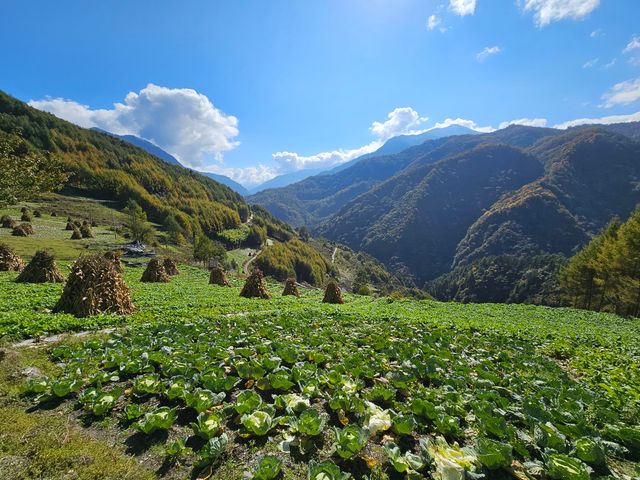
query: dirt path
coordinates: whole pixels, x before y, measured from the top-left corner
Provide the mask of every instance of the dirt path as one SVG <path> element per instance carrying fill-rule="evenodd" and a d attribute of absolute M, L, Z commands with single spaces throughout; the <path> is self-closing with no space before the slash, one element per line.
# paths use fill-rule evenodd
<path fill-rule="evenodd" d="M 251 257 L 243 264 L 243 270 L 244 274 L 249 275 L 250 273 L 250 267 L 251 263 L 253 263 L 258 255 L 262 252 L 262 249 L 260 249 L 255 251 Z"/>
<path fill-rule="evenodd" d="M 337 247 L 334 247 L 334 249 L 331 256 L 331 262 L 332 264 L 335 263 L 335 257 L 337 253 L 338 249 Z"/>

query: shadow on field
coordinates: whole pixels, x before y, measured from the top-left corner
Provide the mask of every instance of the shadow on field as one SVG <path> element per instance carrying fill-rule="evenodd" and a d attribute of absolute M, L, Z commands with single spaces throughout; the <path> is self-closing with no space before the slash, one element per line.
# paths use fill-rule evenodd
<path fill-rule="evenodd" d="M 168 432 L 165 430 L 160 431 L 148 435 L 139 431 L 130 436 L 123 442 L 126 447 L 126 453 L 128 454 L 137 456 L 143 453 L 156 444 L 164 444 L 168 438 Z"/>

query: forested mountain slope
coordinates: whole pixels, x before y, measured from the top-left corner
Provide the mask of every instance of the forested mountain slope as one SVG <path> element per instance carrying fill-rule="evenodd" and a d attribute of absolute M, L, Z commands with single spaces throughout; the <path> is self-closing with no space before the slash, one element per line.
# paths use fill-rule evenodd
<path fill-rule="evenodd" d="M 108 134 L 82 128 L 58 118 L 48 113 L 37 110 L 0 91 L 0 135 L 18 135 L 28 143 L 29 147 L 57 157 L 71 174 L 67 187 L 90 197 L 115 200 L 124 204 L 130 199 L 137 201 L 144 209 L 152 221 L 163 224 L 168 216 L 175 216 L 187 236 L 191 236 L 194 230 L 213 235 L 221 230 L 239 225 L 242 220 L 247 218 L 249 209 L 241 196 L 225 186 L 183 167 L 170 164 L 127 142 Z"/>
<path fill-rule="evenodd" d="M 264 190 L 248 198 L 248 202 L 263 205 L 278 217 L 296 226 L 304 225 L 310 227 L 315 227 L 337 212 L 350 201 L 367 192 L 376 185 L 390 178 L 413 164 L 422 165 L 428 163 L 432 163 L 482 144 L 505 144 L 520 147 L 529 147 L 543 137 L 557 134 L 558 130 L 535 128 L 515 125 L 489 134 L 474 134 L 460 135 L 464 130 L 453 130 L 455 135 L 426 140 L 422 143 L 393 154 L 372 154 L 362 157 L 348 166 L 330 171 L 281 188 Z M 407 140 L 403 137 L 396 137 L 399 144 Z M 379 152 L 393 151 L 382 147 Z M 414 136 L 413 141 L 417 138 L 429 138 L 424 136 Z"/>
<path fill-rule="evenodd" d="M 417 165 L 381 184 L 352 202 L 339 213 L 321 226 L 320 232 L 329 238 L 363 250 L 396 269 L 405 268 L 413 275 L 422 280 L 433 278 L 449 270 L 456 246 L 463 237 L 470 223 L 504 194 L 534 180 L 542 173 L 542 165 L 534 158 L 513 147 L 484 145 L 437 162 Z"/>

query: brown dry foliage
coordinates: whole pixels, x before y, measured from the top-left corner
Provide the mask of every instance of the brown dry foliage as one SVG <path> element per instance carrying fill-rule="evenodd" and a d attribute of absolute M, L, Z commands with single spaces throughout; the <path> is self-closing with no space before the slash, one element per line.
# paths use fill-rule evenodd
<path fill-rule="evenodd" d="M 255 298 L 270 299 L 271 297 L 267 289 L 263 274 L 261 270 L 255 269 L 248 277 L 242 290 L 240 296 L 247 298 Z"/>
<path fill-rule="evenodd" d="M 288 278 L 286 281 L 284 289 L 282 294 L 283 296 L 292 295 L 298 297 L 300 297 L 300 295 L 295 278 Z"/>
<path fill-rule="evenodd" d="M 65 280 L 64 276 L 57 266 L 53 256 L 46 251 L 38 251 L 16 279 L 16 282 L 23 283 L 61 283 Z"/>
<path fill-rule="evenodd" d="M 141 282 L 152 283 L 166 283 L 170 281 L 170 278 L 167 273 L 162 263 L 156 258 L 152 258 L 149 262 L 140 280 Z"/>
<path fill-rule="evenodd" d="M 323 303 L 336 304 L 343 304 L 344 302 L 340 289 L 336 282 L 330 281 L 327 285 L 325 289 L 325 295 L 324 293 Z"/>
<path fill-rule="evenodd" d="M 85 317 L 102 313 L 117 314 L 122 315 L 132 313 L 135 309 L 130 296 L 130 291 L 121 274 L 116 268 L 114 262 L 101 255 L 94 255 L 78 259 L 73 266 L 71 273 L 60 298 L 54 308 L 53 312 L 63 312 L 72 314 L 78 317 Z"/>
<path fill-rule="evenodd" d="M 228 279 L 224 270 L 221 267 L 217 266 L 212 268 L 210 273 L 209 284 L 231 287 L 232 286 Z"/>
<path fill-rule="evenodd" d="M 0 243 L 0 271 L 21 271 L 24 267 L 24 263 L 22 259 L 6 244 Z"/>

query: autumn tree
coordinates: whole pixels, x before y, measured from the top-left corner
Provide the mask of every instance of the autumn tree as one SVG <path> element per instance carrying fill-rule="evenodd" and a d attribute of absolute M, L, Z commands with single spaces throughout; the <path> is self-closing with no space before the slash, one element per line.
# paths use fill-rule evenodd
<path fill-rule="evenodd" d="M 23 200 L 28 200 L 41 193 L 58 190 L 63 187 L 69 175 L 64 172 L 60 163 L 52 156 L 31 149 L 23 139 L 13 134 L 8 135 L 0 134 L 0 206 L 11 205 Z"/>

